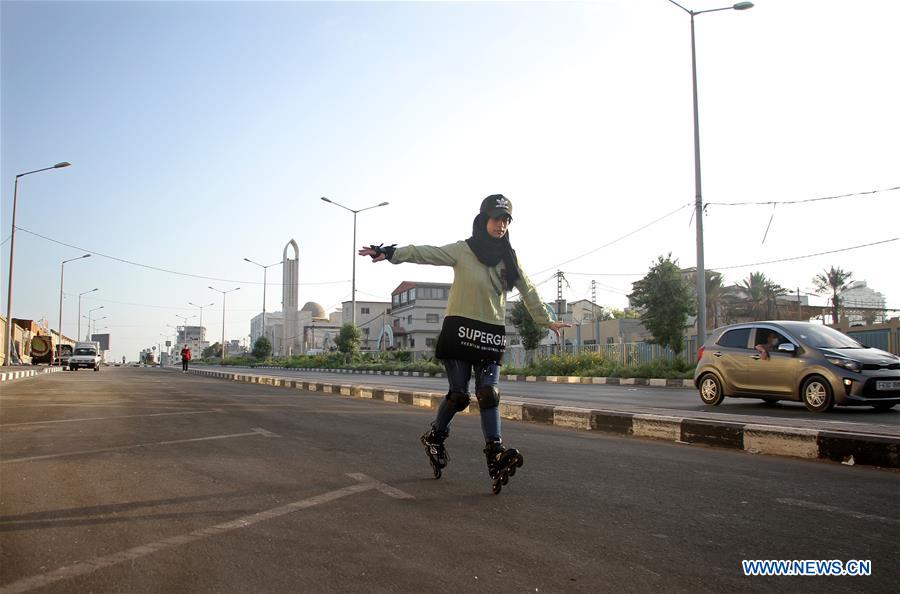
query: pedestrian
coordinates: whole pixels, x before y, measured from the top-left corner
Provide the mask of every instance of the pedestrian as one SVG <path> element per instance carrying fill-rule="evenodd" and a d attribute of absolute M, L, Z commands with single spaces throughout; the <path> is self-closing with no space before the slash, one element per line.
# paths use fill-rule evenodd
<path fill-rule="evenodd" d="M 191 351 L 186 343 L 181 351 L 182 373 L 187 373 L 188 369 L 189 363 L 192 357 Z"/>
<path fill-rule="evenodd" d="M 479 405 L 488 471 L 492 481 L 492 490 L 496 494 L 523 463 L 523 456 L 514 448 L 506 449 L 502 443 L 499 407 L 500 397 L 498 386 L 501 359 L 506 346 L 505 327 L 506 293 L 516 288 L 534 321 L 558 334 L 560 329 L 572 325 L 551 319 L 535 287 L 521 268 L 510 242 L 508 228 L 512 220 L 512 202 L 501 194 L 495 194 L 484 199 L 473 222 L 472 235 L 468 239 L 442 246 L 370 246 L 359 249 L 360 256 L 369 256 L 376 262 L 387 260 L 394 264 L 412 263 L 454 267 L 454 281 L 450 290 L 446 312 L 435 350 L 435 356 L 443 362 L 449 385 L 449 391 L 439 405 L 435 420 L 421 438 L 437 479 L 449 460 L 444 443 L 448 436 L 451 422 L 455 414 L 467 408 L 470 402 L 469 383 L 474 371 L 475 393 Z"/>

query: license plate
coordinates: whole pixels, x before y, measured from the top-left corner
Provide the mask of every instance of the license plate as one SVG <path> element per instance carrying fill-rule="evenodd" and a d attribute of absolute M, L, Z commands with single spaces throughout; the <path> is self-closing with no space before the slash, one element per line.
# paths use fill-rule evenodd
<path fill-rule="evenodd" d="M 896 390 L 900 389 L 900 381 L 876 381 L 876 390 Z"/>

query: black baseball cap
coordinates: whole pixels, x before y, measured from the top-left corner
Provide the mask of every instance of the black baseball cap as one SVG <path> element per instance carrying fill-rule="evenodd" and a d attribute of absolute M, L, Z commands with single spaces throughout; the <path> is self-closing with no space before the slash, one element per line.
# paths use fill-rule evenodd
<path fill-rule="evenodd" d="M 485 213 L 492 218 L 499 218 L 504 215 L 512 219 L 512 205 L 511 201 L 501 194 L 497 194 L 486 197 L 482 202 L 480 209 L 480 213 Z"/>

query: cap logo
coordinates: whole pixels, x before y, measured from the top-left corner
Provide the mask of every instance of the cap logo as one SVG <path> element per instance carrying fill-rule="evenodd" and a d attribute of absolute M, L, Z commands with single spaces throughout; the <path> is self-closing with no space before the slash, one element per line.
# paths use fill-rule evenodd
<path fill-rule="evenodd" d="M 509 200 L 504 197 L 501 197 L 496 200 L 496 207 L 504 209 L 508 208 L 509 204 Z"/>

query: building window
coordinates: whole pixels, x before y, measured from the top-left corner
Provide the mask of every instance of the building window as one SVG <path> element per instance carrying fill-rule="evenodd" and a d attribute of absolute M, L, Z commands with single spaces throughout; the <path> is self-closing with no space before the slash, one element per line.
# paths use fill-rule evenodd
<path fill-rule="evenodd" d="M 404 292 L 400 293 L 400 303 L 403 304 L 407 302 L 408 292 Z"/>
<path fill-rule="evenodd" d="M 362 307 L 361 310 L 361 314 L 369 314 L 370 312 L 370 308 L 366 307 Z"/>
<path fill-rule="evenodd" d="M 434 348 L 436 345 L 436 339 L 434 338 L 426 338 L 425 343 L 426 348 Z"/>
<path fill-rule="evenodd" d="M 409 301 L 412 301 L 416 299 L 416 290 L 417 289 L 413 288 L 409 290 Z"/>
<path fill-rule="evenodd" d="M 398 305 L 400 302 L 400 298 L 399 294 L 392 296 L 392 301 L 393 305 Z"/>
<path fill-rule="evenodd" d="M 413 318 L 411 314 L 407 316 L 407 324 L 409 325 L 413 324 L 412 323 Z"/>
<path fill-rule="evenodd" d="M 426 314 L 426 322 L 429 323 L 438 323 L 439 321 L 439 315 L 437 314 L 430 313 Z"/>
<path fill-rule="evenodd" d="M 367 328 L 363 328 L 363 333 L 365 336 L 369 336 L 370 332 L 370 328 L 366 327 Z"/>
<path fill-rule="evenodd" d="M 414 338 L 410 338 L 409 340 L 409 344 L 410 348 L 414 348 L 415 346 L 415 342 Z"/>

